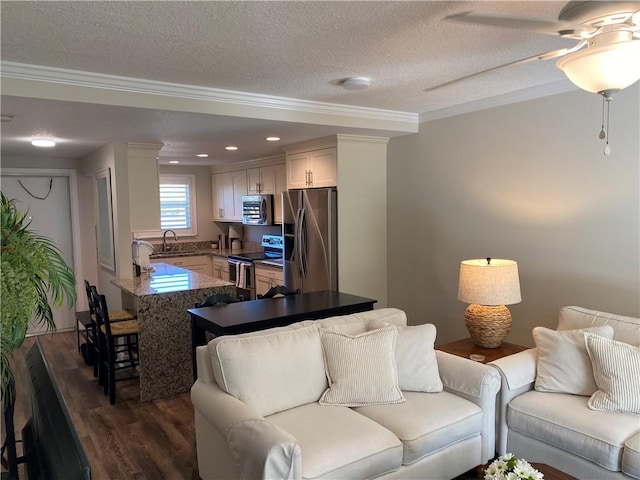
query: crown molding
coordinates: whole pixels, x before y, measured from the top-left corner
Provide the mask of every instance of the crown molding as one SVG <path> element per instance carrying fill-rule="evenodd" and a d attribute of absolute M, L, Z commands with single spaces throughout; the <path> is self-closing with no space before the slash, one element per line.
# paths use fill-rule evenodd
<path fill-rule="evenodd" d="M 496 96 L 480 99 L 479 100 L 437 110 L 421 113 L 419 123 L 424 123 L 430 121 L 497 107 L 503 106 L 567 92 L 578 90 L 576 86 L 567 79 L 533 87 L 514 91 Z"/>
<path fill-rule="evenodd" d="M 387 110 L 311 101 L 206 87 L 165 82 L 51 67 L 2 61 L 1 66 L 1 76 L 7 78 L 45 82 L 84 87 L 88 87 L 119 91 L 190 99 L 236 105 L 276 109 L 282 110 L 392 122 L 398 122 L 414 125 L 418 125 L 419 113 Z"/>

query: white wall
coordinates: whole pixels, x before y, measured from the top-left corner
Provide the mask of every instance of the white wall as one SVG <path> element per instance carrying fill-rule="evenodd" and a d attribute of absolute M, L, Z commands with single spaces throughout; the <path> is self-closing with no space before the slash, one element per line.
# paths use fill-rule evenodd
<path fill-rule="evenodd" d="M 406 310 L 411 324 L 434 323 L 438 328 L 438 344 L 468 336 L 463 321 L 465 305 L 456 299 L 459 262 L 465 259 L 490 257 L 515 259 L 519 266 L 523 302 L 510 307 L 514 321 L 508 341 L 532 346 L 531 329 L 537 325 L 555 327 L 559 306 L 574 305 L 633 316 L 640 315 L 640 200 L 639 177 L 640 87 L 636 85 L 616 95 L 611 106 L 611 156 L 603 156 L 604 143 L 597 139 L 601 124 L 601 96 L 579 91 L 424 123 L 419 133 L 390 140 L 388 161 L 389 305 Z"/>
<path fill-rule="evenodd" d="M 119 277 L 125 278 L 132 277 L 132 266 L 130 245 L 131 241 L 131 234 L 129 208 L 129 193 L 127 173 L 126 144 L 122 142 L 113 142 L 88 155 L 83 161 L 83 174 L 92 175 L 109 167 L 111 178 L 113 228 L 115 259 L 115 272 L 98 265 L 98 279 L 96 286 L 100 293 L 106 296 L 110 309 L 118 309 L 122 307 L 120 290 L 110 282 Z M 92 215 L 95 225 L 95 211 Z M 95 204 L 95 197 L 92 203 Z"/>
<path fill-rule="evenodd" d="M 387 166 L 387 146 L 388 138 L 342 135 L 337 136 L 338 177 L 338 259 L 339 291 L 377 299 L 376 308 L 387 307 Z"/>

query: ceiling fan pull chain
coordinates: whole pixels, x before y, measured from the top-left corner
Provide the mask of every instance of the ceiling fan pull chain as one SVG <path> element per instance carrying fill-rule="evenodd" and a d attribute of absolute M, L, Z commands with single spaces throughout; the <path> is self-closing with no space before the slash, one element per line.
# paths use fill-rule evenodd
<path fill-rule="evenodd" d="M 606 139 L 606 145 L 604 150 L 604 154 L 606 155 L 610 155 L 611 154 L 611 150 L 609 145 L 610 135 L 610 128 L 609 123 L 610 115 L 610 107 L 611 97 L 606 97 L 605 100 L 606 100 L 607 108 L 607 125 L 606 129 L 608 133 L 607 132 Z"/>
<path fill-rule="evenodd" d="M 605 106 L 605 98 L 603 94 L 602 99 L 602 123 L 601 130 L 599 134 L 599 139 L 603 140 L 607 137 L 604 126 Z"/>

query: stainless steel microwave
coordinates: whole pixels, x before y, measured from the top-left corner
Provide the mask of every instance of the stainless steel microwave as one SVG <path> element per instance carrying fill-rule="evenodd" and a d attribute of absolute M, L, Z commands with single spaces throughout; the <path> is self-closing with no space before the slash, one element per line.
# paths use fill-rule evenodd
<path fill-rule="evenodd" d="M 257 195 L 248 195 L 242 196 L 243 213 L 242 218 L 242 223 L 246 225 L 273 225 L 273 194 L 259 194 Z"/>

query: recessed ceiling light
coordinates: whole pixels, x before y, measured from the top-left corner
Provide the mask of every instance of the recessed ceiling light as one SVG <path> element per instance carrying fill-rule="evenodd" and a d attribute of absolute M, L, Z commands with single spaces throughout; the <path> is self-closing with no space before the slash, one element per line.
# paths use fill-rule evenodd
<path fill-rule="evenodd" d="M 177 160 L 170 160 L 169 163 L 172 164 L 178 164 L 181 163 Z"/>
<path fill-rule="evenodd" d="M 208 154 L 204 153 L 199 153 L 201 154 L 196 154 L 196 157 L 203 158 L 207 158 L 208 156 Z"/>
<path fill-rule="evenodd" d="M 344 89 L 351 90 L 360 90 L 365 89 L 369 87 L 371 82 L 369 78 L 365 77 L 350 77 L 343 80 L 342 85 Z"/>
<path fill-rule="evenodd" d="M 225 146 L 225 149 L 231 151 L 239 150 L 238 149 L 239 147 L 233 145 L 232 145 Z"/>
<path fill-rule="evenodd" d="M 269 136 L 265 138 L 266 141 L 270 141 L 273 142 L 281 140 L 281 138 L 277 136 Z"/>
<path fill-rule="evenodd" d="M 43 138 L 34 138 L 36 139 L 32 139 L 31 143 L 33 146 L 46 148 L 50 147 L 54 147 L 56 144 L 54 140 Z"/>

